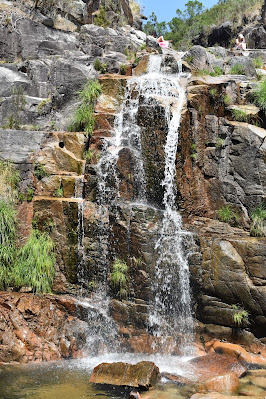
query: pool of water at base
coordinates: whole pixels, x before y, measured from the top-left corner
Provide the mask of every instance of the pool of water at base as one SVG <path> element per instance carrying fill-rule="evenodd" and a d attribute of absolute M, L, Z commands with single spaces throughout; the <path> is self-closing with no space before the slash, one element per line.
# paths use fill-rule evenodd
<path fill-rule="evenodd" d="M 123 388 L 108 386 L 97 385 L 89 383 L 89 379 L 92 371 L 95 366 L 103 362 L 113 362 L 122 361 L 134 364 L 139 361 L 146 360 L 154 361 L 161 371 L 172 372 L 184 375 L 185 371 L 184 364 L 187 359 L 171 356 L 166 356 L 158 355 L 152 356 L 125 354 L 110 354 L 103 356 L 73 360 L 68 360 L 57 362 L 25 364 L 23 365 L 4 365 L 0 366 L 0 398 L 3 399 L 97 399 L 126 399 L 130 391 L 130 388 Z M 146 399 L 185 399 L 190 398 L 193 393 L 188 387 L 180 387 L 172 383 L 167 383 L 163 380 L 157 386 L 146 392 L 141 392 L 141 398 Z"/>

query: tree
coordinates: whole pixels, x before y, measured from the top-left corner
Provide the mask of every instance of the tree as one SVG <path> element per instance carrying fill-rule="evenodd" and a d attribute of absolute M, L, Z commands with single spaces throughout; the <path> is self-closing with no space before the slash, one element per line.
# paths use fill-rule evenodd
<path fill-rule="evenodd" d="M 167 26 L 166 22 L 158 22 L 158 20 L 156 15 L 153 11 L 152 13 L 149 17 L 149 19 L 145 25 L 144 28 L 144 32 L 148 35 L 154 35 L 157 37 L 165 35 L 167 31 Z"/>

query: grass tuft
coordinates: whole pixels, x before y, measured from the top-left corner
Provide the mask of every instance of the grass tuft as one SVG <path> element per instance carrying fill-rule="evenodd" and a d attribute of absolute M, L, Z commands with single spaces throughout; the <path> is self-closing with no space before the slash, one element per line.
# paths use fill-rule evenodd
<path fill-rule="evenodd" d="M 253 92 L 254 101 L 257 106 L 266 113 L 266 80 L 262 80 L 253 91 L 252 94 Z"/>
<path fill-rule="evenodd" d="M 252 222 L 250 229 L 250 235 L 256 237 L 266 237 L 266 204 L 261 203 L 251 214 L 251 218 Z"/>
<path fill-rule="evenodd" d="M 32 233 L 24 247 L 20 249 L 15 263 L 12 277 L 14 286 L 18 288 L 24 286 L 31 287 L 34 292 L 41 293 L 41 292 L 46 293 L 51 292 L 51 289 L 55 273 L 55 263 L 54 246 L 53 242 L 47 233 L 42 233 L 37 230 L 33 230 Z"/>
<path fill-rule="evenodd" d="M 233 226 L 237 225 L 238 222 L 240 218 L 239 214 L 233 210 L 231 206 L 229 204 L 223 206 L 217 211 L 218 217 L 219 220 L 225 223 L 227 223 Z"/>
<path fill-rule="evenodd" d="M 79 98 L 81 101 L 81 105 L 76 109 L 73 122 L 71 124 L 68 128 L 69 131 L 84 131 L 90 136 L 92 135 L 94 124 L 94 110 L 96 102 L 98 97 L 101 93 L 101 86 L 97 81 L 89 80 L 89 81 L 79 93 L 78 91 Z"/>
<path fill-rule="evenodd" d="M 116 259 L 113 265 L 113 267 L 111 275 L 111 283 L 113 287 L 116 292 L 116 295 L 122 299 L 126 298 L 128 295 L 128 290 L 127 286 L 128 280 L 127 274 L 128 272 L 128 268 L 127 264 L 123 261 L 119 259 Z"/>

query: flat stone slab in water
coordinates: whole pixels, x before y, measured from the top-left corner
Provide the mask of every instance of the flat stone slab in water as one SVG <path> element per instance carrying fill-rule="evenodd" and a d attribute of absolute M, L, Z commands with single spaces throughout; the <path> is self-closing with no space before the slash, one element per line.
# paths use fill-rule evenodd
<path fill-rule="evenodd" d="M 150 386 L 154 385 L 158 381 L 160 377 L 160 372 L 158 367 L 152 362 L 147 361 L 143 361 L 133 365 L 126 363 L 121 362 L 115 363 L 103 363 L 94 368 L 93 372 L 90 378 L 90 382 L 98 384 L 104 384 L 120 386 L 128 386 L 148 390 Z"/>

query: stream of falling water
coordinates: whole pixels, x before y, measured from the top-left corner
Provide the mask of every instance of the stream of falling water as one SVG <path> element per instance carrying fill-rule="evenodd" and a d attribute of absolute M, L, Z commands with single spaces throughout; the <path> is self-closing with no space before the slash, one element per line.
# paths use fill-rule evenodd
<path fill-rule="evenodd" d="M 171 353 L 174 349 L 175 344 L 171 341 L 167 345 L 167 337 L 175 337 L 178 335 L 179 347 L 183 354 L 191 353 L 191 349 L 190 344 L 193 338 L 193 320 L 191 312 L 188 254 L 186 246 L 188 240 L 192 240 L 191 234 L 183 230 L 181 215 L 177 212 L 175 185 L 176 166 L 175 162 L 178 142 L 181 113 L 185 98 L 185 92 L 179 81 L 181 74 L 181 70 L 177 78 L 172 77 L 173 90 L 169 90 L 169 92 L 163 94 L 172 97 L 174 93 L 178 93 L 178 100 L 172 105 L 166 106 L 166 119 L 168 130 L 165 148 L 165 163 L 164 178 L 161 184 L 164 189 L 164 195 L 163 202 L 164 208 L 162 228 L 156 246 L 158 253 L 158 258 L 155 269 L 154 287 L 155 295 L 155 302 L 152 307 L 150 315 L 150 323 L 153 328 L 153 333 L 162 338 L 162 344 L 165 350 Z"/>
<path fill-rule="evenodd" d="M 127 151 L 132 155 L 134 165 L 133 188 L 134 202 L 148 206 L 146 192 L 146 183 L 141 142 L 141 128 L 138 124 L 138 110 L 140 99 L 145 106 L 155 100 L 164 105 L 167 130 L 165 149 L 165 165 L 164 178 L 161 183 L 164 189 L 163 210 L 157 211 L 163 213 L 162 224 L 155 250 L 158 256 L 155 268 L 153 283 L 154 299 L 150 304 L 151 311 L 149 317 L 150 331 L 161 340 L 161 351 L 173 354 L 175 344 L 182 345 L 184 355 L 188 350 L 188 344 L 192 341 L 193 331 L 189 286 L 189 270 L 187 257 L 186 242 L 191 235 L 182 229 L 182 221 L 176 207 L 175 182 L 175 163 L 178 140 L 178 132 L 180 123 L 182 107 L 185 99 L 185 92 L 179 82 L 182 74 L 169 75 L 162 72 L 162 55 L 151 55 L 148 67 L 147 74 L 128 80 L 120 113 L 116 119 L 113 136 L 105 139 L 105 143 L 101 158 L 97 165 L 98 187 L 98 203 L 101 219 L 106 221 L 111 213 L 115 216 L 120 200 L 120 183 L 118 165 L 120 151 Z M 104 244 L 101 251 L 105 271 L 108 271 L 108 260 L 110 256 Z M 102 235 L 110 238 L 110 231 L 106 231 L 106 222 L 99 226 Z M 106 290 L 101 289 L 101 299 L 97 302 L 104 303 Z M 174 337 L 174 343 L 165 345 L 169 337 Z M 114 339 L 110 341 L 114 350 Z M 108 340 L 104 339 L 105 343 L 108 347 Z M 112 338 L 116 335 L 112 333 Z"/>

